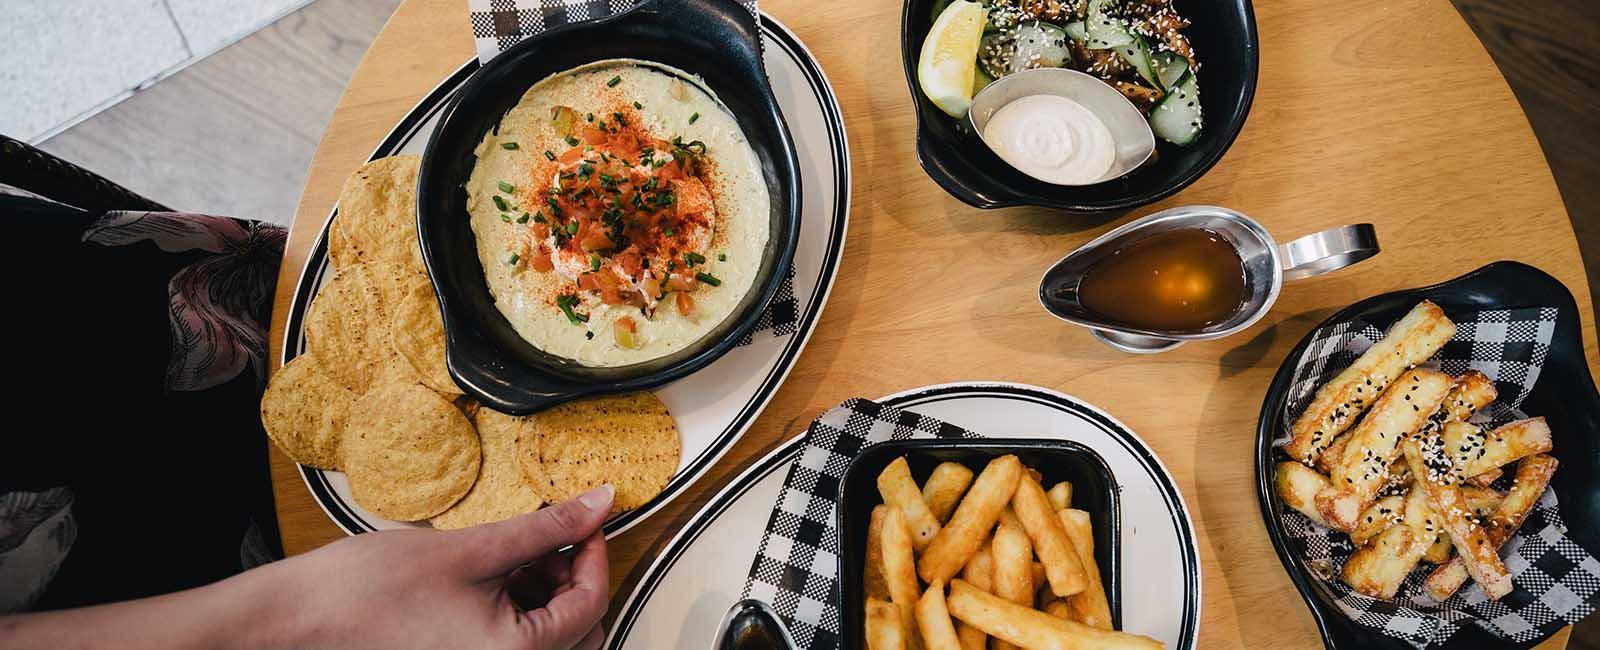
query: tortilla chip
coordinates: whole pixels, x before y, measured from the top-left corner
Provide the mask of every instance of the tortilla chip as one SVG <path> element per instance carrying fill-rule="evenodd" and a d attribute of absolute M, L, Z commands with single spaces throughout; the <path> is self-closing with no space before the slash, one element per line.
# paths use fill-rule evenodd
<path fill-rule="evenodd" d="M 358 504 L 377 515 L 393 520 L 418 521 L 440 514 L 463 497 L 477 480 L 481 462 L 480 442 L 472 425 L 452 403 L 418 383 L 392 382 L 375 387 L 355 403 L 346 433 L 344 464 L 353 497 Z"/>
<path fill-rule="evenodd" d="M 329 233 L 329 256 L 335 268 L 342 269 L 356 264 L 388 261 L 419 270 L 423 268 L 416 228 L 415 196 L 420 155 L 397 155 L 369 162 L 349 177 L 341 190 L 337 212 Z"/>
<path fill-rule="evenodd" d="M 608 482 L 616 488 L 614 511 L 625 511 L 640 507 L 662 491 L 677 468 L 680 454 L 680 435 L 666 407 L 651 393 L 644 392 L 572 401 L 529 416 L 517 444 L 522 468 L 534 490 L 548 503 L 561 502 Z"/>
<path fill-rule="evenodd" d="M 340 460 L 343 435 L 351 407 L 357 398 L 356 394 L 343 386 L 324 370 L 313 355 L 304 354 L 295 358 L 273 374 L 260 403 L 260 412 L 263 425 L 272 441 L 294 462 L 321 469 L 338 469 L 342 464 Z"/>
<path fill-rule="evenodd" d="M 305 328 L 308 350 L 318 358 L 322 367 L 345 387 L 358 393 L 366 392 L 385 363 L 397 354 L 392 351 L 389 312 L 367 266 L 357 264 L 338 271 L 320 290 L 308 309 Z"/>
<path fill-rule="evenodd" d="M 478 480 L 460 501 L 430 520 L 434 528 L 453 529 L 494 522 L 537 510 L 543 502 L 539 495 L 529 486 L 517 461 L 517 441 L 519 430 L 523 428 L 527 418 L 510 416 L 486 408 L 479 409 L 474 421 L 481 441 L 483 458 Z"/>
<path fill-rule="evenodd" d="M 431 283 L 423 282 L 414 285 L 397 306 L 392 327 L 394 346 L 400 356 L 410 363 L 423 384 L 448 397 L 463 394 L 447 370 L 444 327 Z"/>

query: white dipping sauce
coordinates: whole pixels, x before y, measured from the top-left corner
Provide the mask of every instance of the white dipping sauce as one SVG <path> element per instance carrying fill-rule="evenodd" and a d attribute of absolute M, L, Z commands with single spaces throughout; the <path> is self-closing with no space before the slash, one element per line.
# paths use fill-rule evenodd
<path fill-rule="evenodd" d="M 1078 102 L 1057 95 L 1032 95 L 1012 101 L 995 112 L 984 128 L 983 139 L 1007 163 L 1030 176 L 1046 182 L 1065 185 L 1083 185 L 1100 181 L 1111 168 L 1115 160 L 1116 150 L 1110 131 L 1098 116 Z"/>

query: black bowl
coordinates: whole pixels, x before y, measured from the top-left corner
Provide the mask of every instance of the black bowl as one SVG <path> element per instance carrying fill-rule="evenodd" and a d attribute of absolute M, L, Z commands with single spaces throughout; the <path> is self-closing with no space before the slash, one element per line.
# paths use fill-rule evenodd
<path fill-rule="evenodd" d="M 499 411 L 521 415 L 585 395 L 642 390 L 685 376 L 721 357 L 751 331 L 777 290 L 791 262 L 799 230 L 800 190 L 796 150 L 763 67 L 759 28 L 753 15 L 732 0 L 651 0 L 627 12 L 603 19 L 564 25 L 523 40 L 482 67 L 459 90 L 430 139 L 422 160 L 418 191 L 418 225 L 425 263 L 438 291 L 446 333 L 450 374 L 468 395 Z M 753 287 L 733 312 L 702 338 L 671 355 L 644 363 L 608 368 L 590 367 L 541 351 L 522 339 L 496 307 L 487 286 L 467 216 L 465 185 L 475 161 L 472 150 L 532 84 L 556 73 L 599 60 L 629 58 L 661 63 L 700 77 L 732 113 L 756 154 L 771 197 L 769 239 Z"/>
<path fill-rule="evenodd" d="M 991 459 L 1015 453 L 1026 466 L 1041 472 L 1046 487 L 1064 479 L 1073 485 L 1072 507 L 1090 512 L 1095 544 L 1095 556 L 1105 587 L 1115 626 L 1120 630 L 1120 508 L 1115 479 L 1105 461 L 1093 450 L 1072 441 L 1047 439 L 988 439 L 923 438 L 885 442 L 867 447 L 852 460 L 840 484 L 836 515 L 840 536 L 839 573 L 841 580 L 843 648 L 866 649 L 863 633 L 864 596 L 862 587 L 867 531 L 872 509 L 882 502 L 876 486 L 876 476 L 893 460 L 905 455 L 913 478 L 921 485 L 938 464 L 947 461 L 959 462 L 978 474 Z"/>
<path fill-rule="evenodd" d="M 1409 644 L 1355 624 L 1337 608 L 1330 593 L 1321 585 L 1289 545 L 1279 522 L 1285 506 L 1271 485 L 1275 457 L 1271 441 L 1281 433 L 1281 414 L 1292 380 L 1294 362 L 1302 355 L 1315 331 L 1332 323 L 1361 319 L 1382 329 L 1397 320 L 1424 298 L 1438 304 L 1447 313 L 1499 308 L 1548 306 L 1560 309 L 1547 359 L 1537 382 L 1522 405 L 1523 412 L 1547 419 L 1555 442 L 1553 454 L 1561 463 L 1550 484 L 1559 499 L 1569 535 L 1592 554 L 1600 553 L 1600 494 L 1595 477 L 1600 476 L 1600 438 L 1591 434 L 1600 429 L 1600 398 L 1586 362 L 1576 302 L 1566 286 L 1537 268 L 1516 262 L 1497 262 L 1452 280 L 1432 286 L 1386 294 L 1363 300 L 1329 317 L 1298 343 L 1275 375 L 1263 404 L 1257 431 L 1256 468 L 1258 498 L 1267 529 L 1280 560 L 1306 602 L 1328 648 L 1410 648 Z M 1464 625 L 1458 636 L 1462 647 L 1530 647 L 1536 643 L 1513 644 L 1472 625 Z"/>
<path fill-rule="evenodd" d="M 1206 128 L 1197 141 L 1183 148 L 1158 140 L 1158 160 L 1116 180 L 1088 186 L 1062 186 L 1041 182 L 1012 168 L 989 149 L 972 130 L 965 118 L 958 120 L 942 112 L 919 90 L 916 73 L 917 61 L 938 0 L 907 0 L 903 8 L 901 38 L 904 70 L 917 111 L 917 157 L 926 173 L 950 194 L 974 207 L 993 208 L 1026 205 L 1049 207 L 1082 214 L 1116 213 L 1152 203 L 1178 192 L 1202 176 L 1222 157 L 1243 127 L 1254 96 L 1259 65 L 1256 27 L 1251 0 L 1174 0 L 1178 13 L 1192 22 L 1187 32 L 1200 63 L 1199 84 Z"/>

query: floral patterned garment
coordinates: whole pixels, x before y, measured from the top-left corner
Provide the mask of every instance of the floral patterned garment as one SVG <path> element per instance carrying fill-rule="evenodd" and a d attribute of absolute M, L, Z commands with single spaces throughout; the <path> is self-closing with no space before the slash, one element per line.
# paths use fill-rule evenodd
<path fill-rule="evenodd" d="M 0 184 L 0 279 L 6 286 L 7 308 L 0 320 L 1 364 L 8 388 L 0 408 L 0 613 L 73 607 L 158 594 L 206 584 L 281 556 L 268 475 L 266 441 L 256 411 L 266 377 L 267 331 L 275 282 L 286 233 L 273 225 L 222 217 L 162 212 L 113 212 L 94 214 Z"/>

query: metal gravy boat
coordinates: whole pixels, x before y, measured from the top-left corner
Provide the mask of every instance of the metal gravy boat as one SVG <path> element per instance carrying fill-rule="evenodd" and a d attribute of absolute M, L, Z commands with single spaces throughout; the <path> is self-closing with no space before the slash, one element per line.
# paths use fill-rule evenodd
<path fill-rule="evenodd" d="M 1280 246 L 1260 223 L 1238 212 L 1221 207 L 1200 205 L 1172 208 L 1143 217 L 1102 235 L 1067 255 L 1043 274 L 1038 295 L 1045 309 L 1062 320 L 1090 328 L 1097 339 L 1120 351 L 1143 354 L 1166 352 L 1188 341 L 1218 339 L 1248 328 L 1266 314 L 1276 300 L 1284 282 L 1311 277 L 1359 263 L 1381 251 L 1372 224 L 1345 225 L 1309 235 Z M 1245 278 L 1244 302 L 1228 319 L 1200 329 L 1181 331 L 1146 330 L 1108 319 L 1085 308 L 1080 302 L 1078 288 L 1091 267 L 1111 252 L 1158 233 L 1200 228 L 1216 233 L 1232 245 L 1243 263 Z"/>

